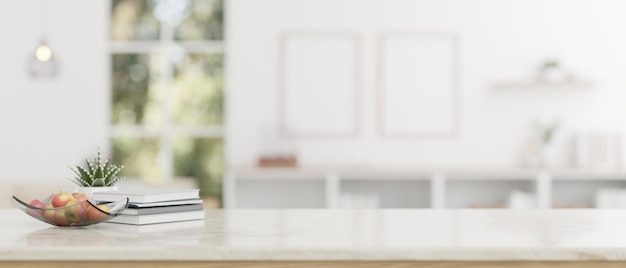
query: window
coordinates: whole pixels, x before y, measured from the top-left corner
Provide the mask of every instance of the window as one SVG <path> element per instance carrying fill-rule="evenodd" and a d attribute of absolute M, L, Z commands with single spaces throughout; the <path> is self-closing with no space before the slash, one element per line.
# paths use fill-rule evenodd
<path fill-rule="evenodd" d="M 124 175 L 131 178 L 140 178 L 149 182 L 166 183 L 172 180 L 192 180 L 200 187 L 202 196 L 221 198 L 221 182 L 223 167 L 223 50 L 222 16 L 223 3 L 219 0 L 111 0 L 111 71 L 112 101 L 111 105 L 112 143 L 112 159 L 118 163 L 125 165 Z"/>

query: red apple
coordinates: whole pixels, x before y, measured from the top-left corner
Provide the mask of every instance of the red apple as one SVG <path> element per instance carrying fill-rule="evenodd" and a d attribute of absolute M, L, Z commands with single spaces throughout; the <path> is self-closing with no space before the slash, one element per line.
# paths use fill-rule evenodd
<path fill-rule="evenodd" d="M 68 202 L 66 206 L 67 206 L 65 214 L 66 218 L 71 222 L 76 223 L 89 219 L 88 212 L 88 206 L 86 203 L 86 201 L 82 201 L 77 199 L 74 199 L 69 202 Z"/>
<path fill-rule="evenodd" d="M 74 192 L 73 194 L 72 192 L 72 195 L 75 199 L 83 201 L 81 200 L 88 200 L 89 198 L 89 196 L 87 194 L 83 193 Z"/>
<path fill-rule="evenodd" d="M 28 204 L 34 207 L 41 208 L 46 208 L 46 204 L 41 201 L 37 199 L 33 200 Z"/>
<path fill-rule="evenodd" d="M 99 210 L 95 208 L 90 208 L 88 211 L 88 216 L 91 221 L 98 221 L 103 219 L 107 216 L 106 214 L 101 212 L 100 210 L 107 212 L 109 212 L 109 208 L 105 205 L 98 205 L 97 208 L 101 209 Z"/>
<path fill-rule="evenodd" d="M 51 202 L 54 207 L 63 207 L 70 201 L 75 198 L 72 195 L 66 192 L 60 192 L 60 193 L 53 195 L 52 201 Z"/>
<path fill-rule="evenodd" d="M 46 204 L 41 201 L 37 199 L 33 200 L 28 204 L 30 205 L 37 208 L 46 208 Z M 43 216 L 43 210 L 29 209 L 29 214 L 34 215 L 36 214 L 41 216 L 42 214 Z"/>

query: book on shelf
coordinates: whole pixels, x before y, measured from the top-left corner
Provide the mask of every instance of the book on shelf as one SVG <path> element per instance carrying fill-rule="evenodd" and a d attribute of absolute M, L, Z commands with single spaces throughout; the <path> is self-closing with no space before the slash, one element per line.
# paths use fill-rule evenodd
<path fill-rule="evenodd" d="M 161 223 L 180 222 L 184 221 L 199 220 L 203 220 L 205 216 L 204 210 L 199 210 L 195 211 L 190 211 L 167 213 L 144 215 L 120 215 L 107 221 L 110 223 L 115 223 L 137 225 L 141 225 Z"/>
<path fill-rule="evenodd" d="M 196 211 L 203 210 L 203 204 L 192 204 L 190 205 L 156 206 L 152 207 L 136 208 L 128 208 L 122 211 L 122 215 L 147 215 L 158 214 L 178 212 L 192 211 Z"/>
<path fill-rule="evenodd" d="M 130 189 L 121 189 L 117 191 L 100 192 L 94 193 L 93 197 L 96 201 L 107 202 L 112 202 L 120 200 L 124 198 L 128 198 L 130 203 L 148 203 L 169 201 L 199 198 L 199 189 L 171 189 L 149 188 L 140 188 L 134 189 L 128 188 Z"/>

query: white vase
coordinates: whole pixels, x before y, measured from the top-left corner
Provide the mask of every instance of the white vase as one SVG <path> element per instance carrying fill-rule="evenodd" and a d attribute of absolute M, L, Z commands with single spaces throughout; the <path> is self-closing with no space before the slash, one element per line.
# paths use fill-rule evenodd
<path fill-rule="evenodd" d="M 78 186 L 77 188 L 76 186 L 75 192 L 84 193 L 88 195 L 90 199 L 93 199 L 93 194 L 97 192 L 117 191 L 118 190 L 117 186 L 101 187 L 88 187 Z"/>

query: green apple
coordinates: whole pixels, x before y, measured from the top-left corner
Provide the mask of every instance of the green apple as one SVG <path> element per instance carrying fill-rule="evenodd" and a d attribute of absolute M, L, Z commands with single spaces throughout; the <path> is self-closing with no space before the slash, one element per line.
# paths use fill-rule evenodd
<path fill-rule="evenodd" d="M 69 226 L 70 224 L 70 223 L 66 217 L 65 210 L 66 209 L 57 209 L 59 210 L 55 210 L 54 217 L 54 223 L 59 226 Z"/>
<path fill-rule="evenodd" d="M 78 223 L 82 221 L 87 220 L 89 219 L 88 212 L 88 208 L 86 204 L 86 201 L 82 201 L 77 199 L 74 199 L 67 203 L 65 210 L 65 215 L 68 221 L 74 223 Z"/>

